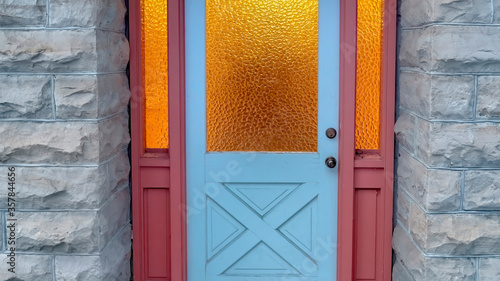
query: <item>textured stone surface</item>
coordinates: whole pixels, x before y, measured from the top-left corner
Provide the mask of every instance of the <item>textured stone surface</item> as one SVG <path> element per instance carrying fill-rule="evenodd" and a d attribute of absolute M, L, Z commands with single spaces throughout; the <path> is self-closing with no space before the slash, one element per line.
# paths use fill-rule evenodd
<path fill-rule="evenodd" d="M 476 167 L 495 168 L 500 166 L 500 148 L 497 137 L 500 133 L 500 123 L 451 123 L 431 122 L 418 118 L 416 124 L 413 123 L 406 113 L 402 112 L 402 114 L 398 119 L 395 128 L 396 135 L 402 146 L 412 153 L 413 153 L 427 165 L 433 167 Z"/>
<path fill-rule="evenodd" d="M 478 76 L 477 102 L 476 118 L 483 120 L 500 120 L 500 76 Z"/>
<path fill-rule="evenodd" d="M 427 119 L 450 119 L 471 120 L 473 117 L 473 101 L 475 89 L 474 76 L 447 76 L 431 75 L 415 72 L 401 72 L 399 82 L 400 104 L 407 109 Z"/>
<path fill-rule="evenodd" d="M 422 29 L 403 30 L 401 33 L 401 46 L 399 58 L 400 66 L 418 68 L 428 71 L 433 71 L 454 73 L 475 72 L 500 72 L 500 44 L 497 44 L 497 39 L 500 35 L 500 27 L 486 26 L 458 26 L 448 25 L 446 26 L 433 26 Z"/>
<path fill-rule="evenodd" d="M 2 76 L 0 78 L 0 87 L 1 91 L 0 100 L 0 118 L 38 118 L 40 119 L 53 118 L 51 85 L 51 81 L 50 77 L 44 76 Z"/>
<path fill-rule="evenodd" d="M 101 250 L 106 246 L 107 242 L 111 240 L 118 232 L 121 229 L 127 224 L 129 223 L 130 213 L 130 192 L 128 188 L 124 188 L 119 191 L 112 196 L 107 203 L 98 212 L 99 227 L 100 247 Z"/>
<path fill-rule="evenodd" d="M 46 0 L 0 0 L 0 27 L 8 27 L 31 26 L 44 26 L 46 23 L 46 13 L 47 9 L 46 4 Z"/>
<path fill-rule="evenodd" d="M 4 232 L 3 230 L 5 229 L 4 220 L 4 212 L 0 212 L 0 252 L 4 251 L 6 244 L 5 242 L 4 244 Z"/>
<path fill-rule="evenodd" d="M 105 32 L 97 30 L 89 29 L 87 30 L 0 30 L 0 72 L 31 72 L 35 73 L 42 72 L 75 72 L 118 71 L 124 70 L 128 61 L 128 42 L 123 34 L 114 32 Z"/>
<path fill-rule="evenodd" d="M 398 183 L 399 187 L 405 190 L 414 197 L 420 205 L 427 210 L 434 211 L 454 211 L 459 209 L 460 205 L 460 187 L 462 176 L 460 172 L 456 171 L 441 170 L 429 169 L 416 160 L 404 150 L 400 150 L 397 169 Z"/>
<path fill-rule="evenodd" d="M 15 275 L 8 272 L 7 258 L 7 254 L 3 253 L 0 256 L 0 281 L 53 281 L 52 267 L 52 263 L 53 257 L 45 255 L 26 255 L 16 254 L 16 271 Z"/>
<path fill-rule="evenodd" d="M 6 122 L 0 123 L 0 133 L 6 140 L 0 148 L 0 162 L 9 163 L 49 163 L 72 164 L 94 164 L 102 162 L 126 148 L 130 140 L 128 132 L 128 115 L 124 113 L 98 122 L 52 122 L 48 123 L 26 122 Z"/>
<path fill-rule="evenodd" d="M 478 281 L 485 281 L 500 280 L 500 259 L 498 258 L 487 258 L 485 259 L 480 259 L 479 266 L 479 277 Z"/>
<path fill-rule="evenodd" d="M 130 225 L 127 225 L 108 245 L 101 255 L 91 256 L 56 256 L 55 261 L 56 280 L 61 281 L 76 281 L 99 280 L 130 280 L 130 269 L 126 264 L 130 264 L 131 232 Z"/>
<path fill-rule="evenodd" d="M 405 231 L 400 226 L 396 226 L 393 236 L 393 247 L 396 254 L 396 258 L 404 264 L 415 281 L 440 281 L 444 280 L 463 281 L 475 281 L 476 273 L 474 259 L 460 258 L 437 258 L 424 256 L 418 249 Z"/>
<path fill-rule="evenodd" d="M 128 177 L 130 169 L 129 164 L 129 160 L 126 151 L 122 151 L 119 155 L 108 162 L 97 167 L 16 167 L 16 195 L 19 209 L 93 209 L 101 207 L 117 189 L 128 186 Z M 7 208 L 7 193 L 0 192 L 0 209 Z M 7 173 L 0 173 L 0 182 L 7 182 Z"/>
<path fill-rule="evenodd" d="M 70 27 L 74 26 L 83 27 L 97 27 L 108 30 L 123 31 L 125 26 L 124 22 L 124 18 L 126 11 L 124 0 L 82 0 L 78 1 L 68 0 L 50 0 L 50 27 Z"/>
<path fill-rule="evenodd" d="M 465 182 L 464 205 L 464 209 L 469 210 L 500 210 L 500 170 L 495 171 L 469 171 L 465 172 Z"/>
<path fill-rule="evenodd" d="M 94 75 L 72 76 L 57 76 L 55 80 L 55 88 L 54 92 L 56 105 L 56 112 L 57 118 L 98 118 L 118 112 L 126 109 L 130 96 L 130 92 L 128 88 L 128 80 L 125 74 L 113 74 L 109 75 Z"/>
<path fill-rule="evenodd" d="M 490 23 L 491 17 L 491 0 L 402 0 L 400 9 L 401 13 L 401 24 L 403 27 L 416 26 L 433 23 L 447 22 L 460 23 L 470 22 L 477 23 Z"/>
<path fill-rule="evenodd" d="M 98 220 L 96 211 L 84 211 L 66 212 L 17 212 L 18 226 L 16 230 L 17 248 L 18 251 L 55 253 L 96 253 L 99 249 L 100 237 Z"/>
<path fill-rule="evenodd" d="M 394 128 L 395 133 L 400 145 L 404 147 L 412 153 L 415 153 L 415 147 L 413 144 L 415 141 L 416 135 L 417 118 L 409 114 L 406 110 L 401 110 Z"/>
<path fill-rule="evenodd" d="M 397 193 L 396 216 L 398 222 L 404 227 L 409 230 L 409 216 L 412 203 L 410 198 L 409 197 L 403 189 L 397 188 Z"/>
<path fill-rule="evenodd" d="M 393 266 L 392 279 L 392 280 L 399 281 L 414 281 L 414 280 L 401 263 L 401 261 L 397 259 Z"/>
<path fill-rule="evenodd" d="M 418 208 L 412 208 L 410 215 L 411 220 L 410 225 L 410 230 L 415 241 L 425 253 L 454 255 L 458 256 L 463 255 L 473 255 L 500 254 L 500 215 L 494 214 L 426 214 Z"/>

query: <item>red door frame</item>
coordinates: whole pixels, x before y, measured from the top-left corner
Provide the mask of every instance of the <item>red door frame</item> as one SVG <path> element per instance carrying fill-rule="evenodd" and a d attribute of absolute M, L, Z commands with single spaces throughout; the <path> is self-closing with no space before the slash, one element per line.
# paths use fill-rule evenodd
<path fill-rule="evenodd" d="M 393 180 L 394 158 L 395 72 L 396 66 L 396 48 L 397 0 L 384 0 L 384 15 L 382 75 L 380 130 L 381 134 L 380 147 L 379 151 L 355 151 L 356 87 L 356 47 L 357 1 L 341 0 L 340 59 L 340 148 L 338 222 L 337 280 L 391 280 L 392 251 Z"/>
<path fill-rule="evenodd" d="M 129 4 L 130 48 L 130 82 L 132 95 L 130 106 L 131 110 L 132 186 L 133 248 L 133 270 L 134 280 L 186 280 L 186 227 L 184 219 L 185 207 L 185 111 L 184 16 L 184 1 L 176 0 L 168 0 L 168 79 L 169 149 L 151 150 L 145 148 L 144 127 L 144 97 L 141 43 L 141 13 L 140 0 L 131 0 Z"/>
<path fill-rule="evenodd" d="M 340 145 L 339 164 L 338 245 L 337 280 L 390 280 L 392 257 L 391 243 L 392 231 L 393 161 L 394 141 L 393 133 L 395 98 L 396 11 L 397 0 L 385 0 L 385 12 L 381 106 L 381 142 L 379 151 L 362 151 L 367 157 L 357 155 L 354 145 L 355 119 L 356 47 L 356 1 L 340 0 L 340 39 L 340 126 L 339 131 Z M 169 129 L 170 148 L 166 150 L 145 150 L 144 133 L 144 104 L 142 71 L 140 0 L 131 0 L 129 5 L 131 93 L 132 177 L 133 257 L 133 273 L 135 281 L 152 280 L 164 280 L 183 281 L 187 280 L 186 271 L 185 179 L 185 105 L 184 52 L 184 0 L 168 0 L 169 100 Z"/>

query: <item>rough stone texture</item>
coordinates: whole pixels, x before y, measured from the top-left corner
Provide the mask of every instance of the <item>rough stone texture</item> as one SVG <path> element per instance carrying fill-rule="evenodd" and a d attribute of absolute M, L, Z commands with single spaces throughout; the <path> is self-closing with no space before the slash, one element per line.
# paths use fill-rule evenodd
<path fill-rule="evenodd" d="M 416 160 L 404 150 L 400 150 L 397 170 L 398 182 L 399 187 L 403 189 L 413 196 L 422 207 L 430 211 L 454 211 L 459 209 L 460 205 L 460 187 L 462 176 L 460 172 L 456 171 L 441 170 L 429 169 Z"/>
<path fill-rule="evenodd" d="M 440 281 L 444 280 L 461 281 L 475 281 L 476 272 L 474 259 L 462 258 L 440 258 L 424 256 L 418 249 L 405 231 L 398 225 L 394 231 L 393 240 L 393 247 L 396 254 L 396 258 L 404 265 L 415 281 Z M 398 281 L 398 279 L 393 279 Z"/>
<path fill-rule="evenodd" d="M 31 210 L 38 209 L 96 209 L 102 206 L 118 188 L 122 188 L 128 186 L 128 178 L 130 169 L 126 151 L 122 151 L 121 153 L 105 164 L 95 167 L 16 167 L 16 196 L 18 203 L 18 208 Z M 7 194 L 0 191 L 0 209 L 7 209 Z M 7 173 L 0 173 L 0 182 L 7 182 Z"/>
<path fill-rule="evenodd" d="M 114 117 L 94 122 L 51 122 L 47 123 L 29 122 L 6 122 L 0 123 L 0 134 L 6 140 L 0 148 L 0 162 L 9 163 L 46 163 L 69 164 L 96 164 L 108 159 L 126 148 L 130 139 L 128 132 L 128 116 L 125 112 Z"/>
<path fill-rule="evenodd" d="M 70 0 L 50 0 L 50 27 L 97 27 L 102 29 L 118 31 L 124 31 L 124 19 L 126 11 L 124 0 L 82 0 L 78 1 Z"/>
<path fill-rule="evenodd" d="M 464 204 L 464 209 L 469 210 L 500 210 L 500 170 L 495 171 L 469 171 L 465 172 L 465 181 Z"/>
<path fill-rule="evenodd" d="M 4 220 L 4 216 L 5 216 L 3 212 L 0 212 L 0 252 L 4 251 L 6 244 L 4 242 L 4 232 L 3 230 L 5 229 Z"/>
<path fill-rule="evenodd" d="M 424 73 L 412 72 L 401 72 L 399 82 L 400 104 L 407 109 L 427 119 L 451 119 L 472 120 L 474 115 L 473 108 L 473 101 L 475 89 L 474 76 L 445 76 L 429 75 Z"/>
<path fill-rule="evenodd" d="M 67 72 L 123 71 L 127 65 L 129 53 L 129 48 L 124 34 L 113 32 L 104 32 L 99 30 L 89 29 L 86 30 L 0 30 L 0 72 L 28 72 L 37 73 L 52 72 L 56 73 Z"/>
<path fill-rule="evenodd" d="M 64 253 L 97 254 L 105 248 L 110 240 L 129 222 L 130 215 L 129 212 L 130 203 L 129 188 L 123 188 L 110 197 L 108 202 L 99 210 L 76 211 L 70 212 L 63 211 L 41 212 L 16 212 L 19 227 L 16 229 L 17 247 L 18 251 L 33 252 Z"/>
<path fill-rule="evenodd" d="M 47 9 L 46 4 L 46 0 L 0 0 L 0 27 L 10 27 L 33 26 L 44 26 L 46 23 L 46 13 Z"/>
<path fill-rule="evenodd" d="M 480 259 L 479 266 L 479 277 L 478 281 L 485 281 L 500 280 L 500 259 L 498 258 L 487 258 L 485 259 Z"/>
<path fill-rule="evenodd" d="M 480 120 L 500 120 L 500 76 L 478 76 L 477 102 L 476 118 Z"/>
<path fill-rule="evenodd" d="M 398 120 L 395 127 L 396 135 L 401 144 L 409 151 L 413 153 L 426 164 L 432 167 L 477 167 L 494 168 L 500 166 L 500 147 L 498 143 L 497 137 L 500 133 L 500 123 L 451 123 L 431 122 L 418 118 L 414 124 L 404 111 Z"/>
<path fill-rule="evenodd" d="M 401 24 L 403 27 L 420 26 L 426 24 L 446 22 L 461 23 L 490 23 L 491 19 L 491 0 L 401 0 Z"/>
<path fill-rule="evenodd" d="M 118 232 L 121 229 L 127 224 L 129 223 L 130 213 L 130 196 L 128 188 L 124 188 L 119 191 L 112 196 L 107 203 L 99 210 L 97 215 L 99 223 L 100 251 L 106 246 L 107 242 L 111 240 Z"/>
<path fill-rule="evenodd" d="M 433 26 L 421 29 L 402 30 L 401 35 L 401 46 L 399 58 L 400 66 L 405 67 L 419 68 L 425 71 L 430 71 L 454 73 L 475 72 L 500 72 L 500 44 L 498 44 L 496 39 L 500 36 L 500 27 L 492 26 Z"/>
<path fill-rule="evenodd" d="M 52 95 L 51 90 L 52 86 L 50 77 L 44 76 L 6 76 L 2 75 L 0 78 L 0 87 L 1 91 L 0 100 L 0 118 L 34 118 L 41 119 L 54 118 L 52 107 Z"/>
<path fill-rule="evenodd" d="M 410 231 L 415 241 L 425 253 L 454 255 L 458 256 L 463 255 L 475 255 L 500 254 L 500 216 L 497 214 L 467 214 L 463 213 L 459 214 L 427 214 L 418 208 L 412 208 L 410 215 L 411 220 L 410 225 Z"/>
<path fill-rule="evenodd" d="M 399 189 L 398 188 L 397 193 L 396 215 L 397 220 L 401 225 L 407 229 L 409 229 L 409 219 L 410 211 L 412 207 L 412 201 L 405 191 L 403 189 Z"/>
<path fill-rule="evenodd" d="M 8 271 L 7 258 L 7 254 L 3 253 L 0 256 L 0 281 L 53 281 L 52 267 L 52 263 L 53 257 L 44 255 L 28 255 L 16 254 L 16 273 L 12 274 Z"/>
<path fill-rule="evenodd" d="M 60 212 L 17 212 L 16 215 L 18 219 L 18 228 L 16 229 L 17 247 L 17 251 L 56 253 L 96 253 L 99 249 L 99 224 L 96 211 L 82 211 L 66 212 L 62 211 Z"/>
<path fill-rule="evenodd" d="M 110 75 L 95 75 L 73 76 L 57 76 L 55 80 L 55 88 L 54 92 L 56 105 L 56 112 L 57 118 L 67 119 L 76 118 L 99 118 L 125 110 L 130 98 L 130 92 L 128 88 L 128 79 L 125 74 L 112 74 Z"/>
<path fill-rule="evenodd" d="M 118 235 L 113 238 L 109 245 L 100 256 L 56 256 L 55 260 L 56 276 L 56 280 L 61 281 L 76 281 L 99 280 L 130 280 L 130 257 L 131 239 L 130 241 L 131 230 L 130 225 L 126 225 Z"/>
<path fill-rule="evenodd" d="M 396 260 L 396 261 L 393 266 L 392 279 L 392 280 L 399 281 L 415 281 L 407 271 L 403 265 L 402 265 L 400 260 Z"/>

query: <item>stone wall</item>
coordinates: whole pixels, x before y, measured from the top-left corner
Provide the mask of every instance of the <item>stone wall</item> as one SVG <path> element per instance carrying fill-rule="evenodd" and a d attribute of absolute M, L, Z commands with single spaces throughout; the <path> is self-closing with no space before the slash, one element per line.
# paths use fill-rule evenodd
<path fill-rule="evenodd" d="M 127 104 L 130 96 L 125 70 L 128 62 L 128 43 L 124 34 L 126 6 L 123 0 L 0 0 L 0 244 L 0 280 L 24 280 L 28 281 L 49 280 L 130 280 L 130 253 L 131 243 L 128 146 L 129 140 Z M 6 243 L 10 233 L 6 228 L 9 216 L 7 209 L 7 167 L 15 167 L 16 173 L 16 274 L 9 273 L 7 261 L 10 246 Z"/>
<path fill-rule="evenodd" d="M 400 31 L 401 37 L 399 59 L 399 92 L 400 108 L 395 130 L 399 141 L 397 173 L 397 219 L 393 239 L 393 246 L 396 256 L 392 280 L 402 281 L 465 280 L 475 281 L 500 280 L 500 25 L 500 0 L 401 0 L 400 5 Z"/>

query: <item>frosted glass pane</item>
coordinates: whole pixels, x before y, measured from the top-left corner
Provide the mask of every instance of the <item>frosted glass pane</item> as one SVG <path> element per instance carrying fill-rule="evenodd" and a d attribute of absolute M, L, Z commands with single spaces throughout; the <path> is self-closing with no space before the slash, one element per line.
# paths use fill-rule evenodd
<path fill-rule="evenodd" d="M 311 152 L 317 150 L 318 57 L 318 0 L 207 0 L 206 9 L 207 133 L 207 151 L 296 151 Z"/>
<path fill-rule="evenodd" d="M 357 37 L 356 95 L 356 149 L 378 149 L 380 136 L 380 103 L 381 81 L 382 46 L 383 24 L 383 8 L 384 0 L 358 0 Z"/>
<path fill-rule="evenodd" d="M 142 45 L 145 103 L 145 135 L 147 148 L 168 148 L 168 60 L 167 27 L 167 0 L 141 0 L 142 38 Z"/>

